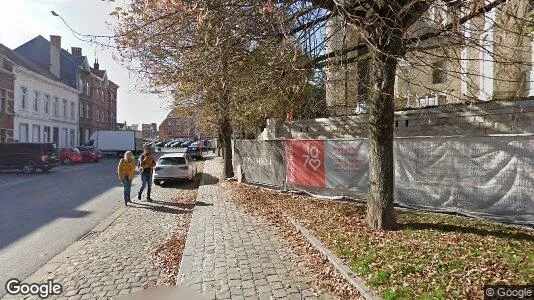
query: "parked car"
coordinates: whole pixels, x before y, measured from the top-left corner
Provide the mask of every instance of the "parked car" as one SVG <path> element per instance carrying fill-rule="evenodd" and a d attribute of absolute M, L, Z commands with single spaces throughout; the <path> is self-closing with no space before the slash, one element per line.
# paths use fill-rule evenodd
<path fill-rule="evenodd" d="M 57 150 L 53 143 L 0 143 L 0 169 L 18 169 L 27 174 L 33 173 L 38 169 L 46 172 L 51 170 L 54 167 L 59 165 L 59 161 L 57 157 Z"/>
<path fill-rule="evenodd" d="M 184 141 L 181 145 L 181 147 L 186 147 L 190 146 L 193 142 L 194 141 Z"/>
<path fill-rule="evenodd" d="M 159 142 L 155 144 L 157 145 L 155 146 L 160 147 L 164 147 L 166 143 L 164 142 Z"/>
<path fill-rule="evenodd" d="M 70 148 L 63 148 L 58 151 L 58 158 L 60 163 L 65 165 L 69 165 L 75 163 L 79 163 L 83 161 L 83 156 L 79 149 L 74 147 Z"/>
<path fill-rule="evenodd" d="M 170 147 L 172 143 L 173 145 L 174 141 L 170 141 L 166 143 L 165 146 L 166 147 Z"/>
<path fill-rule="evenodd" d="M 198 160 L 202 160 L 203 158 L 203 156 L 200 148 L 195 146 L 189 146 L 186 150 L 185 154 L 186 153 L 188 154 L 193 158 Z"/>
<path fill-rule="evenodd" d="M 158 160 L 156 166 L 154 169 L 153 181 L 155 185 L 160 185 L 164 182 L 180 180 L 182 179 L 191 180 L 196 176 L 197 172 L 197 165 L 190 155 L 186 153 L 172 153 L 161 156 Z"/>
<path fill-rule="evenodd" d="M 100 150 L 88 147 L 78 147 L 78 148 L 82 155 L 82 161 L 85 162 L 97 162 L 102 158 L 103 154 Z"/>

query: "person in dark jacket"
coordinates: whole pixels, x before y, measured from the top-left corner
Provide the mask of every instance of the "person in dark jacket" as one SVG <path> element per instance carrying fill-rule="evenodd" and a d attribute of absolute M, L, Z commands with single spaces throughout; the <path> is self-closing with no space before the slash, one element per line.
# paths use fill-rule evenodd
<path fill-rule="evenodd" d="M 142 185 L 138 193 L 138 199 L 141 200 L 143 191 L 147 186 L 147 201 L 152 201 L 151 194 L 152 185 L 153 169 L 156 165 L 156 161 L 151 152 L 151 147 L 145 147 L 143 154 L 139 158 L 139 165 L 141 173 Z"/>

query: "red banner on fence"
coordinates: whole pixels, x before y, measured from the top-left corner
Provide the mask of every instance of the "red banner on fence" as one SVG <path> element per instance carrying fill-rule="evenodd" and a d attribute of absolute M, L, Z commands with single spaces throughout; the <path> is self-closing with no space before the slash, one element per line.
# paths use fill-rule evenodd
<path fill-rule="evenodd" d="M 285 140 L 285 151 L 287 174 L 287 184 L 290 186 L 296 186 L 324 188 L 325 186 L 325 163 L 324 158 L 325 140 Z"/>

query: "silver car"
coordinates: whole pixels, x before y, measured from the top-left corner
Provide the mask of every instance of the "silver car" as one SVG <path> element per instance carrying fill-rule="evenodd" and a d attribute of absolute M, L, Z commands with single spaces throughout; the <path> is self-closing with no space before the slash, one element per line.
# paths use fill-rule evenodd
<path fill-rule="evenodd" d="M 154 169 L 153 180 L 154 184 L 160 185 L 164 182 L 174 181 L 181 180 L 192 180 L 196 176 L 197 172 L 197 163 L 189 154 L 185 153 L 171 153 L 161 156 L 158 160 L 156 166 Z"/>

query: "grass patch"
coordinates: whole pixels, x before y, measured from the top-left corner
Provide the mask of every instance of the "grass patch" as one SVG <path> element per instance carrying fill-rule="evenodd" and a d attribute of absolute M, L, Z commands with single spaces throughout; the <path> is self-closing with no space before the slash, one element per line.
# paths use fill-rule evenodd
<path fill-rule="evenodd" d="M 231 186 L 240 204 L 260 213 L 267 206 L 301 222 L 317 236 L 326 246 L 339 255 L 354 272 L 364 279 L 369 287 L 386 299 L 470 299 L 483 297 L 483 285 L 488 284 L 531 284 L 534 280 L 534 231 L 493 222 L 458 216 L 403 210 L 397 210 L 397 220 L 401 227 L 398 231 L 375 231 L 368 228 L 365 219 L 366 208 L 363 204 L 337 202 L 273 192 L 244 185 L 235 184 Z"/>

